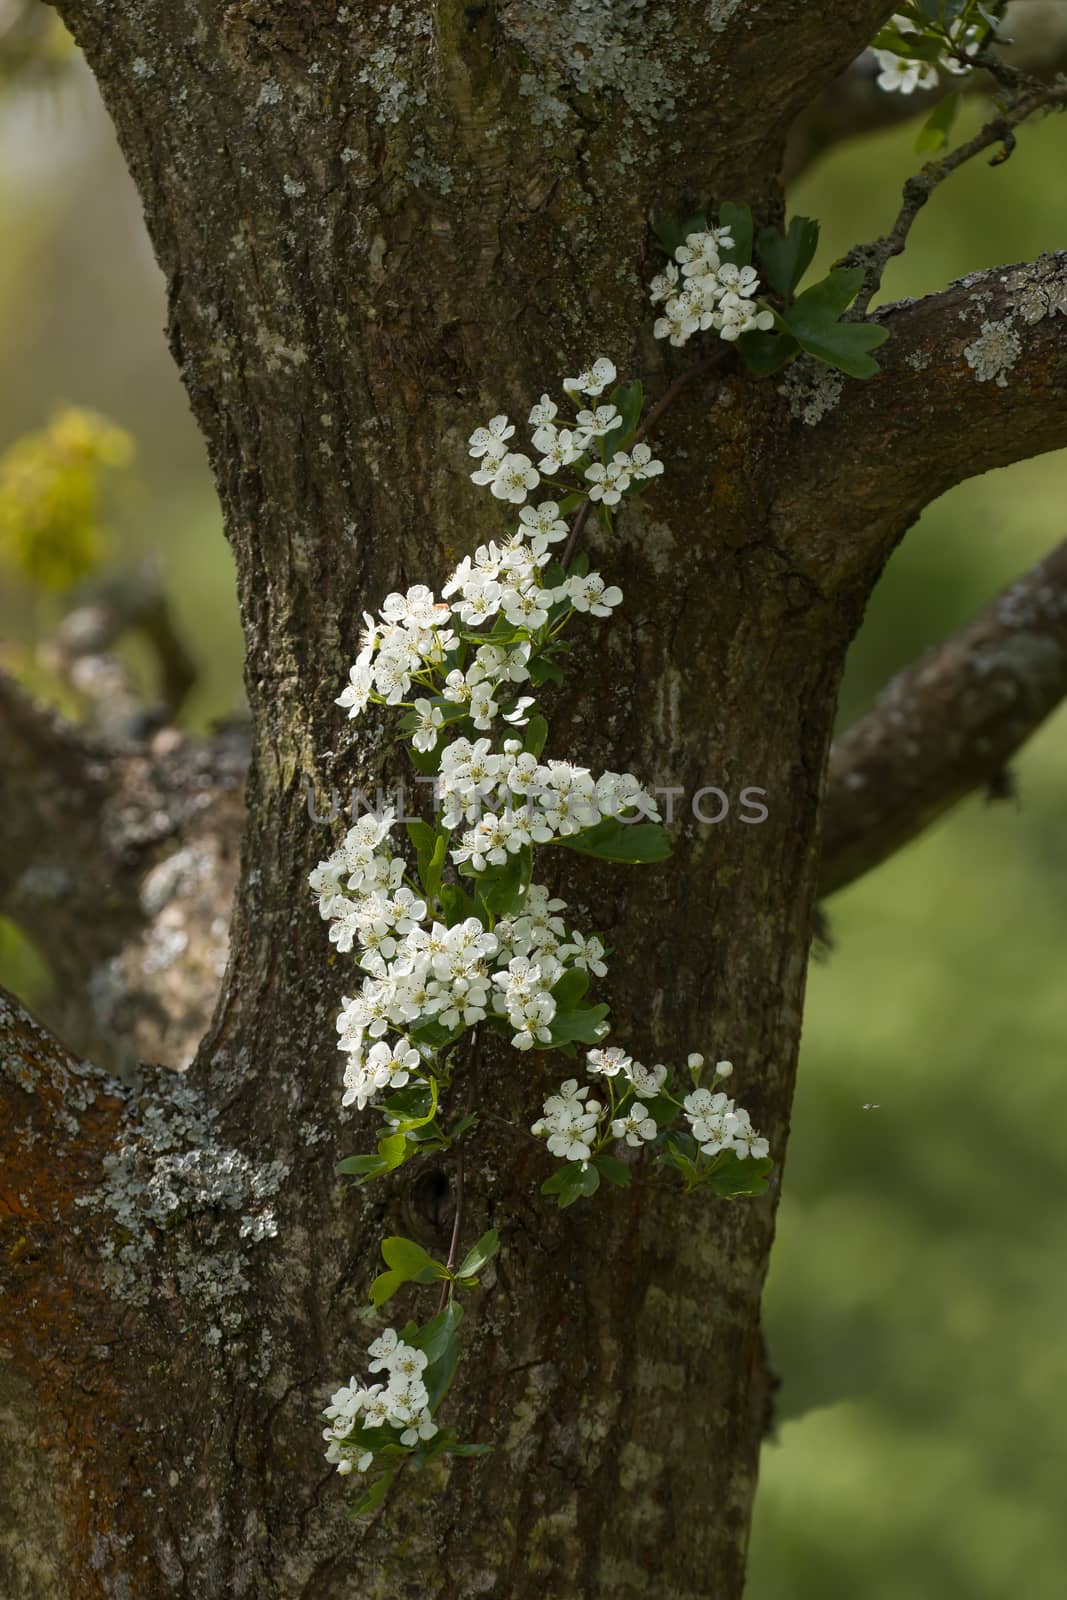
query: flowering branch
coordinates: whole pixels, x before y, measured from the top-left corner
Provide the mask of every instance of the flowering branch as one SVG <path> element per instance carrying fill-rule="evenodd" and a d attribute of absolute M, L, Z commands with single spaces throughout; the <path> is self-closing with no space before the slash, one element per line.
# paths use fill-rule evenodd
<path fill-rule="evenodd" d="M 891 681 L 875 708 L 833 744 L 823 811 L 823 863 L 820 892 L 827 896 L 844 887 L 895 853 L 973 789 L 997 779 L 1014 755 L 1067 695 L 1067 541 L 1001 594 L 965 628 Z"/>

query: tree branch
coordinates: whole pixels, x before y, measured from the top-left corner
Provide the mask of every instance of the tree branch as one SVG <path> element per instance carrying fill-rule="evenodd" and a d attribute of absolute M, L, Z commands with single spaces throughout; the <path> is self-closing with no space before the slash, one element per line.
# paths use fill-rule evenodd
<path fill-rule="evenodd" d="M 855 247 L 844 259 L 847 265 L 864 265 L 866 272 L 865 281 L 850 313 L 853 318 L 863 317 L 880 286 L 885 269 L 892 258 L 903 253 L 911 229 L 919 213 L 937 187 L 962 166 L 993 146 L 1000 145 L 1001 149 L 989 165 L 1001 165 L 1015 149 L 1014 129 L 1039 111 L 1061 108 L 1067 100 L 1067 84 L 1057 83 L 1048 85 L 1038 84 L 1021 88 L 1004 110 L 985 124 L 974 136 L 937 159 L 928 162 L 905 183 L 901 207 L 890 233 L 867 245 Z"/>
<path fill-rule="evenodd" d="M 831 751 L 823 813 L 823 865 L 819 892 L 825 896 L 836 892 L 888 858 L 972 790 L 996 778 L 1016 752 L 1067 696 L 1067 544 L 1066 540 L 1043 561 L 1005 591 L 968 626 L 892 681 L 874 709 L 837 740 Z"/>
<path fill-rule="evenodd" d="M 793 451 L 776 495 L 773 520 L 795 547 L 802 536 L 802 560 L 812 575 L 838 594 L 851 590 L 861 605 L 893 548 L 921 510 L 958 481 L 1067 445 L 1067 304 L 1067 251 L 1026 263 L 974 273 L 934 295 L 885 307 L 875 314 L 892 335 L 878 355 L 883 371 L 867 383 L 848 383 L 828 395 L 826 411 L 811 429 L 798 416 L 793 426 L 810 432 L 803 450 Z M 834 507 L 829 525 L 824 511 Z"/>
<path fill-rule="evenodd" d="M 166 728 L 148 744 L 91 740 L 55 713 L 35 703 L 12 679 L 0 673 L 0 910 L 11 916 L 37 945 L 56 979 L 47 1019 L 73 1046 L 122 1071 L 139 1057 L 180 1064 L 190 1057 L 209 1018 L 221 976 L 242 811 L 240 794 L 247 752 L 240 731 L 201 746 Z"/>
<path fill-rule="evenodd" d="M 946 92 L 960 92 L 967 98 L 989 94 L 990 84 L 985 72 L 977 72 L 941 85 L 941 91 L 932 89 L 907 96 L 882 90 L 877 84 L 878 66 L 872 51 L 863 53 L 799 115 L 789 135 L 782 180 L 791 185 L 812 165 L 843 141 L 864 137 L 927 115 Z M 1025 3 L 1011 10 L 1005 22 L 1006 38 L 996 48 L 996 57 L 1010 69 L 1028 73 L 1032 78 L 1049 84 L 1067 65 L 1067 26 L 1064 19 L 1043 15 Z"/>

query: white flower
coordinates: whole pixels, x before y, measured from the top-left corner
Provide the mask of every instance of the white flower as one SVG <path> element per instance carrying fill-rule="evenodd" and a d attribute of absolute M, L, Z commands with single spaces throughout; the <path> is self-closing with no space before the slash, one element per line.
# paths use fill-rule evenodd
<path fill-rule="evenodd" d="M 733 1065 L 728 1059 L 717 1062 L 715 1070 L 717 1076 L 725 1079 L 730 1077 L 733 1073 Z"/>
<path fill-rule="evenodd" d="M 589 494 L 590 501 L 600 501 L 609 506 L 618 504 L 629 482 L 628 457 L 620 454 L 616 456 L 612 462 L 607 464 L 593 463 L 585 469 L 585 476 L 592 484 Z"/>
<path fill-rule="evenodd" d="M 614 1119 L 611 1125 L 612 1136 L 617 1139 L 625 1138 L 628 1145 L 638 1147 L 641 1143 L 655 1138 L 658 1130 L 655 1120 L 647 1114 L 647 1107 L 638 1099 L 625 1117 Z"/>
<path fill-rule="evenodd" d="M 626 1074 L 641 1099 L 651 1099 L 658 1095 L 667 1078 L 667 1067 L 661 1064 L 657 1064 L 649 1068 L 635 1061 Z"/>
<path fill-rule="evenodd" d="M 528 421 L 531 428 L 538 428 L 551 423 L 557 415 L 558 409 L 547 393 L 541 395 L 540 402 L 531 409 Z"/>
<path fill-rule="evenodd" d="M 663 462 L 652 458 L 651 448 L 643 443 L 638 443 L 633 446 L 630 453 L 631 459 L 631 469 L 633 478 L 639 480 L 648 479 L 662 474 L 664 470 Z"/>
<path fill-rule="evenodd" d="M 544 540 L 546 544 L 559 541 L 567 536 L 567 524 L 560 517 L 558 504 L 553 501 L 545 501 L 537 506 L 524 506 L 519 514 L 523 533 L 533 541 L 535 548 L 539 540 Z"/>
<path fill-rule="evenodd" d="M 606 586 L 602 577 L 597 571 L 583 577 L 577 575 L 568 579 L 564 587 L 566 595 L 574 609 L 581 612 L 588 611 L 595 616 L 608 617 L 612 609 L 622 602 L 622 591 L 616 586 Z"/>
<path fill-rule="evenodd" d="M 494 497 L 516 504 L 522 503 L 530 491 L 536 488 L 540 480 L 540 475 L 527 456 L 520 454 L 507 454 L 501 461 L 490 486 Z"/>
<path fill-rule="evenodd" d="M 369 701 L 373 688 L 373 673 L 369 664 L 356 662 L 350 669 L 350 681 L 334 703 L 348 708 L 350 718 L 358 717 L 365 709 Z"/>
<path fill-rule="evenodd" d="M 499 415 L 492 418 L 487 427 L 476 429 L 469 439 L 469 454 L 476 458 L 484 457 L 487 453 L 492 454 L 503 453 L 504 442 L 512 437 L 515 431 L 514 426 L 509 424 L 507 415 Z"/>
<path fill-rule="evenodd" d="M 619 1047 L 609 1047 L 605 1049 L 592 1049 L 587 1054 L 587 1066 L 589 1071 L 608 1077 L 614 1077 L 621 1073 L 628 1074 L 634 1064 L 632 1059 Z"/>
<path fill-rule="evenodd" d="M 419 719 L 412 736 L 412 744 L 417 751 L 429 752 L 435 748 L 438 740 L 438 732 L 443 724 L 443 712 L 441 707 L 432 705 L 430 701 L 424 698 L 418 698 L 414 703 L 414 709 Z"/>
<path fill-rule="evenodd" d="M 599 357 L 593 362 L 592 366 L 581 373 L 577 378 L 563 380 L 563 388 L 568 394 L 583 393 L 592 398 L 599 396 L 610 385 L 615 381 L 617 374 L 615 365 L 606 357 Z"/>
<path fill-rule="evenodd" d="M 691 1052 L 687 1058 L 687 1066 L 692 1070 L 698 1070 L 702 1068 L 704 1064 L 704 1056 L 698 1052 Z"/>
<path fill-rule="evenodd" d="M 591 439 L 604 437 L 618 427 L 621 420 L 619 412 L 615 406 L 609 404 L 598 407 L 594 410 L 586 409 L 579 412 L 577 418 L 578 435 L 585 446 Z"/>
<path fill-rule="evenodd" d="M 909 96 L 917 88 L 923 90 L 936 86 L 938 79 L 936 67 L 932 64 L 910 59 L 885 50 L 875 50 L 874 54 L 880 69 L 877 79 L 878 86 L 888 92 L 898 91 Z"/>
<path fill-rule="evenodd" d="M 414 1446 L 421 1440 L 427 1440 L 435 1436 L 438 1431 L 438 1427 L 433 1421 L 427 1408 L 423 1408 L 417 1420 L 401 1434 L 400 1443 L 407 1446 Z"/>

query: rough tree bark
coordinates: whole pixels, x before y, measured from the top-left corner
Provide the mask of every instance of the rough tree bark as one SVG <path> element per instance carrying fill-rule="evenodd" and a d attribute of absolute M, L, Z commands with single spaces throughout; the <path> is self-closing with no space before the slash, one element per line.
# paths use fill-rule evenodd
<path fill-rule="evenodd" d="M 352 733 L 335 706 L 363 611 L 389 589 L 430 580 L 497 524 L 465 480 L 465 436 L 492 411 L 516 412 L 600 350 L 662 389 L 680 363 L 650 340 L 648 216 L 734 197 L 777 219 L 782 151 L 793 117 L 855 57 L 891 8 L 882 0 L 661 0 L 657 3 L 336 4 L 336 0 L 65 0 L 60 8 L 95 69 L 141 195 L 169 293 L 171 346 L 207 440 L 237 566 L 255 737 L 228 968 L 215 1017 L 187 1076 L 148 1073 L 131 1091 L 80 1071 L 54 1040 L 9 1008 L 0 1089 L 7 1289 L 0 1303 L 13 1534 L 0 1548 L 0 1586 L 13 1596 L 307 1597 L 634 1596 L 666 1591 L 682 1600 L 735 1600 L 742 1588 L 749 1519 L 770 1384 L 758 1323 L 775 1207 L 691 1204 L 648 1184 L 559 1215 L 540 1204 L 541 1155 L 521 1131 L 545 1091 L 536 1060 L 489 1056 L 458 1095 L 494 1108 L 468 1153 L 468 1230 L 500 1226 L 505 1248 L 474 1315 L 475 1335 L 450 1406 L 466 1437 L 497 1443 L 496 1456 L 408 1480 L 369 1532 L 354 1528 L 320 1453 L 318 1407 L 367 1341 L 363 1309 L 380 1237 L 396 1226 L 440 1246 L 451 1222 L 446 1178 L 422 1172 L 366 1196 L 336 1182 L 333 1163 L 358 1145 L 357 1124 L 341 1122 L 333 1018 L 346 982 L 306 893 L 306 875 L 334 835 L 309 819 L 305 796 L 395 784 L 403 770 L 371 721 Z M 557 753 L 686 789 L 764 787 L 768 821 L 700 827 L 679 807 L 674 860 L 657 871 L 575 871 L 567 886 L 618 945 L 609 989 L 617 1031 L 640 1052 L 729 1051 L 782 1170 L 819 866 L 819 804 L 841 663 L 881 564 L 923 504 L 960 476 L 1067 441 L 1067 419 L 1048 399 L 1067 371 L 1057 319 L 1065 267 L 1055 260 L 1026 270 L 1042 315 L 1020 313 L 1012 415 L 966 354 L 987 319 L 1016 316 L 1011 284 L 975 281 L 898 312 L 885 375 L 860 392 L 781 393 L 728 367 L 688 385 L 655 441 L 668 466 L 663 486 L 599 556 L 628 598 L 556 715 Z M 960 415 L 996 412 L 996 442 L 960 441 Z M 52 1511 L 28 1513 L 32 1461 L 49 1477 Z M 924 381 L 925 431 L 899 408 Z"/>

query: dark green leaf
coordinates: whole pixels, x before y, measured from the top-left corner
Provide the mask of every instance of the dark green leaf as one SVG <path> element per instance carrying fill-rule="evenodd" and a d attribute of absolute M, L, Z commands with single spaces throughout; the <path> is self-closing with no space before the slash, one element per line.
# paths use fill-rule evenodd
<path fill-rule="evenodd" d="M 456 884 L 442 884 L 437 894 L 445 913 L 446 925 L 450 927 L 468 919 L 476 914 L 474 901 Z"/>
<path fill-rule="evenodd" d="M 758 376 L 769 376 L 781 369 L 799 350 L 797 342 L 790 334 L 767 330 L 754 330 L 741 336 L 736 342 L 736 346 L 747 368 Z"/>
<path fill-rule="evenodd" d="M 626 823 L 616 818 L 607 818 L 595 826 L 577 834 L 560 837 L 558 843 L 567 848 L 605 860 L 635 864 L 665 861 L 671 854 L 670 840 L 661 824 L 648 822 Z"/>
<path fill-rule="evenodd" d="M 643 387 L 639 379 L 629 384 L 617 387 L 609 397 L 609 401 L 620 413 L 620 423 L 599 441 L 601 461 L 607 462 L 619 450 L 624 448 L 630 441 L 638 426 L 644 405 Z"/>
<path fill-rule="evenodd" d="M 523 750 L 539 758 L 544 748 L 548 733 L 548 725 L 546 719 L 540 715 L 534 715 L 530 718 L 525 731 Z"/>
<path fill-rule="evenodd" d="M 378 1508 L 384 1501 L 391 1487 L 396 1474 L 396 1468 L 377 1479 L 361 1498 L 354 1503 L 348 1512 L 351 1517 L 356 1518 L 369 1514 Z"/>
<path fill-rule="evenodd" d="M 564 680 L 563 672 L 558 664 L 544 656 L 534 656 L 529 663 L 530 679 L 534 687 L 540 687 L 546 682 L 552 682 L 558 685 L 562 684 Z"/>
<path fill-rule="evenodd" d="M 768 1188 L 768 1175 L 774 1166 L 770 1157 L 755 1159 L 751 1157 L 741 1159 L 732 1151 L 725 1151 L 719 1155 L 705 1181 L 720 1196 L 732 1198 L 765 1194 Z"/>
<path fill-rule="evenodd" d="M 496 1253 L 499 1246 L 498 1232 L 494 1229 L 486 1232 L 471 1249 L 456 1270 L 456 1277 L 470 1277 L 479 1272 Z"/>
<path fill-rule="evenodd" d="M 632 1177 L 631 1168 L 624 1162 L 601 1151 L 594 1158 L 594 1164 L 603 1177 L 613 1184 L 622 1187 L 629 1186 Z"/>
<path fill-rule="evenodd" d="M 463 1317 L 463 1309 L 456 1301 L 451 1301 L 411 1338 L 405 1341 L 426 1354 L 428 1365 L 433 1365 L 443 1357 L 456 1334 Z"/>
<path fill-rule="evenodd" d="M 586 970 L 579 968 L 572 968 L 567 970 L 551 991 L 553 997 L 557 1003 L 557 1009 L 566 1011 L 575 1009 L 589 988 L 590 978 Z"/>
<path fill-rule="evenodd" d="M 890 29 L 884 29 L 874 38 L 873 47 L 891 53 L 895 56 L 910 60 L 920 60 L 928 63 L 936 62 L 945 50 L 945 41 L 931 37 L 911 34 L 901 35 Z"/>
<path fill-rule="evenodd" d="M 864 279 L 863 268 L 836 269 L 799 296 L 794 304 L 781 313 L 781 318 L 805 351 L 830 365 L 858 378 L 870 377 L 879 370 L 869 352 L 883 343 L 889 331 L 877 325 L 863 322 L 845 323 L 838 320 L 857 293 Z"/>
<path fill-rule="evenodd" d="M 606 1032 L 605 1020 L 608 1014 L 608 1007 L 602 1004 L 597 1006 L 568 1011 L 557 1011 L 550 1026 L 551 1046 L 567 1042 L 600 1043 Z"/>
<path fill-rule="evenodd" d="M 752 259 L 753 237 L 753 223 L 751 209 L 747 204 L 737 204 L 730 202 L 724 202 L 719 209 L 719 225 L 730 228 L 734 241 L 733 246 L 720 252 L 723 260 L 742 266 L 749 265 Z"/>
<path fill-rule="evenodd" d="M 702 213 L 685 219 L 661 219 L 653 224 L 653 232 L 669 256 L 673 259 L 676 249 L 685 242 L 690 234 L 705 231 L 707 226 L 706 218 Z"/>
<path fill-rule="evenodd" d="M 945 95 L 934 108 L 924 123 L 917 137 L 915 148 L 917 153 L 937 153 L 947 145 L 960 106 L 961 96 L 960 90 L 955 90 Z"/>
<path fill-rule="evenodd" d="M 759 255 L 766 279 L 783 298 L 792 295 L 814 257 L 819 237 L 819 225 L 816 220 L 797 216 L 790 220 L 787 234 L 783 236 L 776 228 L 761 228 L 758 237 Z"/>

